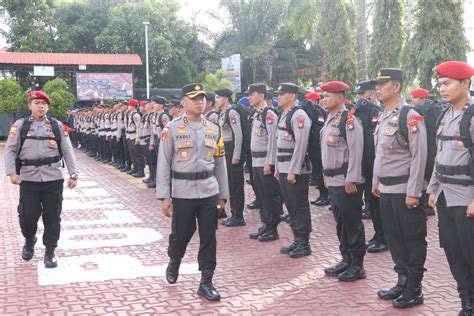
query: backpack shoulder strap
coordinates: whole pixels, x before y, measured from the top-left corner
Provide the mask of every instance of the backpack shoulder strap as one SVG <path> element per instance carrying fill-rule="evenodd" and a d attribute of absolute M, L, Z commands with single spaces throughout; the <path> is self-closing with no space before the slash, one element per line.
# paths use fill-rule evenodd
<path fill-rule="evenodd" d="M 292 128 L 291 123 L 292 117 L 297 110 L 301 108 L 295 106 L 289 111 L 285 119 L 286 129 L 289 134 L 293 137 L 294 137 L 294 132 Z"/>
<path fill-rule="evenodd" d="M 55 141 L 57 142 L 60 159 L 61 158 L 63 157 L 62 153 L 61 144 L 61 130 L 59 126 L 58 120 L 52 117 L 50 119 L 54 135 L 55 135 Z"/>
<path fill-rule="evenodd" d="M 444 117 L 448 111 L 450 107 L 445 107 L 447 108 L 443 109 L 436 122 L 436 130 L 438 129 Z"/>
<path fill-rule="evenodd" d="M 401 134 L 401 135 L 407 144 L 409 141 L 408 133 L 408 129 L 407 120 L 408 112 L 412 109 L 416 110 L 416 109 L 410 106 L 405 106 L 400 110 L 399 119 L 399 130 Z"/>
<path fill-rule="evenodd" d="M 23 120 L 22 125 L 20 131 L 20 146 L 17 153 L 17 156 L 19 156 L 24 143 L 25 142 L 27 133 L 31 125 L 32 121 L 27 117 L 26 116 Z"/>
<path fill-rule="evenodd" d="M 344 140 L 348 141 L 347 140 L 346 128 L 346 124 L 349 116 L 350 111 L 348 110 L 346 110 L 341 113 L 340 120 L 338 126 L 339 131 L 340 129 L 340 136 L 342 136 Z M 351 110 L 351 119 L 353 119 L 352 117 L 353 115 L 355 110 L 353 111 L 352 112 L 353 107 Z"/>
<path fill-rule="evenodd" d="M 459 128 L 461 139 L 461 140 L 466 148 L 471 150 L 472 147 L 474 147 L 474 143 L 473 145 L 474 140 L 472 138 L 471 140 L 470 130 L 471 120 L 474 115 L 474 104 L 471 104 L 464 112 L 460 122 Z"/>
<path fill-rule="evenodd" d="M 269 107 L 265 107 L 260 115 L 261 115 L 262 129 L 263 127 L 266 131 L 266 117 L 268 113 L 269 109 L 270 110 L 272 109 Z"/>

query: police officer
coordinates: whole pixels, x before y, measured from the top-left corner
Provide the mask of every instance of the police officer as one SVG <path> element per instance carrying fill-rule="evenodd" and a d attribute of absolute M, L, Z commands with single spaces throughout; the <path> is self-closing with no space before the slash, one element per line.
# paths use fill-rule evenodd
<path fill-rule="evenodd" d="M 163 213 L 168 217 L 172 216 L 172 232 L 169 238 L 169 244 L 168 253 L 170 260 L 166 273 L 167 281 L 172 284 L 177 282 L 181 260 L 185 253 L 186 248 L 196 229 L 196 217 L 199 225 L 200 246 L 198 258 L 199 266 L 202 276 L 197 294 L 209 300 L 220 300 L 220 295 L 211 283 L 216 265 L 216 246 L 217 210 L 224 208 L 225 202 L 228 197 L 228 186 L 224 153 L 224 146 L 219 126 L 211 122 L 203 115 L 205 107 L 206 95 L 202 84 L 194 83 L 183 87 L 182 91 L 185 114 L 169 123 L 163 132 L 159 153 L 157 173 L 157 198 L 161 200 Z"/>
<path fill-rule="evenodd" d="M 151 156 L 151 164 L 153 167 L 153 181 L 147 181 L 146 184 L 148 188 L 156 188 L 156 168 L 157 160 L 159 149 L 159 145 L 163 129 L 166 125 L 171 119 L 170 115 L 164 111 L 164 107 L 168 100 L 164 97 L 159 96 L 155 96 L 151 98 L 151 104 L 153 108 L 153 112 L 149 115 L 148 119 L 151 126 L 151 137 L 149 147 L 150 152 Z"/>
<path fill-rule="evenodd" d="M 397 285 L 387 290 L 379 290 L 378 295 L 381 299 L 393 300 L 394 308 L 407 308 L 424 303 L 421 284 L 423 276 L 427 250 L 426 233 L 426 216 L 420 205 L 419 199 L 421 195 L 423 186 L 423 176 L 425 169 L 427 154 L 426 128 L 422 116 L 412 109 L 404 109 L 407 105 L 400 95 L 405 75 L 401 69 L 383 68 L 379 73 L 375 81 L 378 99 L 386 105 L 385 110 L 381 113 L 375 135 L 376 156 L 374 165 L 372 193 L 380 198 L 380 207 L 383 211 L 382 219 L 386 240 L 393 259 L 398 277 Z"/>
<path fill-rule="evenodd" d="M 372 187 L 373 169 L 375 157 L 375 150 L 373 134 L 377 125 L 377 122 L 382 108 L 376 96 L 375 83 L 369 80 L 358 83 L 356 89 L 358 99 L 354 107 L 357 111 L 357 115 L 361 120 L 363 124 L 364 134 L 364 151 L 362 167 L 365 180 L 364 196 L 365 202 L 365 208 L 362 213 L 362 219 L 372 218 L 374 233 L 373 237 L 367 242 L 367 252 L 372 253 L 378 253 L 388 250 L 384 234 L 380 210 L 380 199 L 372 194 Z"/>
<path fill-rule="evenodd" d="M 437 136 L 438 147 L 434 170 L 427 190 L 430 195 L 429 201 L 432 207 L 437 206 L 439 221 L 439 233 L 440 245 L 444 249 L 450 268 L 451 272 L 457 283 L 457 289 L 461 299 L 462 309 L 458 315 L 472 315 L 472 306 L 474 302 L 474 160 L 474 98 L 469 96 L 470 77 L 474 75 L 474 69 L 467 64 L 459 61 L 449 61 L 441 64 L 436 67 L 441 96 L 448 102 L 448 108 L 443 113 L 438 127 Z"/>
<path fill-rule="evenodd" d="M 262 242 L 271 241 L 279 239 L 277 227 L 280 222 L 280 213 L 282 208 L 281 195 L 278 180 L 274 177 L 276 153 L 277 147 L 276 143 L 277 125 L 278 117 L 274 110 L 267 105 L 265 98 L 267 91 L 265 84 L 251 84 L 248 88 L 249 99 L 251 106 L 257 111 L 253 116 L 252 125 L 251 148 L 253 175 L 253 183 L 256 195 L 261 197 L 261 205 L 260 214 L 262 225 L 257 231 L 249 235 L 251 239 L 257 239 Z"/>
<path fill-rule="evenodd" d="M 290 217 L 290 225 L 294 236 L 294 240 L 292 244 L 286 247 L 280 248 L 280 253 L 287 254 L 292 258 L 307 256 L 311 254 L 311 248 L 309 242 L 309 236 L 312 229 L 311 217 L 308 197 L 309 185 L 309 179 L 311 172 L 311 163 L 307 154 L 308 143 L 311 125 L 311 121 L 306 113 L 303 109 L 296 107 L 296 101 L 298 93 L 298 86 L 292 83 L 282 83 L 276 91 L 280 105 L 283 111 L 279 119 L 278 125 L 277 142 L 277 154 L 275 175 L 279 180 L 282 196 L 288 210 Z"/>
<path fill-rule="evenodd" d="M 60 216 L 62 208 L 63 190 L 62 157 L 65 160 L 70 177 L 67 184 L 70 189 L 74 188 L 77 183 L 77 172 L 76 163 L 71 142 L 67 133 L 60 122 L 53 118 L 46 116 L 51 103 L 48 95 L 41 91 L 29 91 L 28 96 L 29 101 L 28 106 L 31 112 L 31 116 L 17 120 L 12 126 L 5 146 L 5 165 L 6 175 L 10 177 L 10 183 L 20 185 L 20 202 L 18 208 L 20 225 L 22 233 L 25 238 L 25 243 L 22 250 L 22 259 L 31 260 L 34 254 L 34 247 L 37 240 L 36 233 L 38 220 L 42 215 L 44 226 L 43 243 L 46 247 L 44 262 L 46 268 L 53 268 L 57 266 L 57 261 L 55 257 L 55 251 L 60 233 Z"/>
<path fill-rule="evenodd" d="M 228 177 L 230 196 L 230 204 L 232 216 L 222 222 L 222 224 L 228 227 L 242 226 L 246 224 L 243 216 L 244 204 L 244 196 L 243 149 L 243 135 L 240 118 L 240 114 L 233 108 L 231 108 L 231 94 L 227 93 L 220 93 L 224 95 L 218 95 L 216 102 L 216 106 L 219 111 L 219 124 L 222 130 L 222 134 L 225 146 Z"/>
<path fill-rule="evenodd" d="M 343 260 L 335 266 L 325 269 L 325 273 L 332 276 L 337 276 L 340 281 L 353 281 L 366 278 L 363 262 L 365 253 L 365 242 L 364 227 L 361 216 L 362 210 L 362 195 L 365 182 L 362 171 L 362 161 L 364 141 L 362 122 L 354 115 L 354 111 L 348 111 L 344 104 L 344 93 L 349 89 L 348 85 L 340 81 L 331 81 L 321 85 L 324 95 L 323 103 L 325 108 L 329 111 L 329 116 L 321 132 L 321 146 L 323 173 L 333 204 L 333 212 L 337 225 L 337 235 L 340 243 L 339 247 Z"/>
<path fill-rule="evenodd" d="M 126 173 L 128 173 L 135 177 L 145 177 L 144 171 L 145 161 L 143 156 L 141 153 L 141 149 L 139 145 L 138 132 L 139 127 L 141 119 L 141 114 L 139 111 L 138 106 L 139 104 L 137 100 L 132 99 L 128 101 L 129 115 L 128 126 L 127 133 L 129 134 L 129 138 L 128 142 L 129 146 L 129 153 L 130 153 L 133 165 L 133 169 Z"/>

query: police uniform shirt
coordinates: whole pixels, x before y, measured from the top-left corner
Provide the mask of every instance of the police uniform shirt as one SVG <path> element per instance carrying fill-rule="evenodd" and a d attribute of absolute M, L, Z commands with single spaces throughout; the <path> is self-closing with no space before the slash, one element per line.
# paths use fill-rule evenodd
<path fill-rule="evenodd" d="M 158 199 L 167 198 L 201 199 L 216 195 L 221 199 L 229 199 L 229 192 L 223 140 L 219 130 L 219 126 L 211 122 L 204 117 L 198 122 L 189 121 L 187 117 L 183 116 L 175 119 L 167 124 L 162 134 L 157 167 L 157 186 L 156 195 Z M 191 173 L 213 171 L 214 175 L 205 179 L 193 180 L 171 178 L 172 171 L 183 173 Z"/>
<path fill-rule="evenodd" d="M 435 165 L 427 191 L 429 193 L 436 194 L 436 198 L 443 192 L 447 203 L 447 207 L 462 206 L 466 206 L 474 201 L 474 185 L 465 186 L 446 183 L 442 183 L 437 179 L 436 172 L 436 164 L 453 166 L 467 166 L 470 162 L 470 154 L 467 148 L 465 148 L 463 142 L 459 140 L 445 141 L 437 140 L 437 155 L 435 161 Z M 450 136 L 460 136 L 459 124 L 463 115 L 464 110 L 458 111 L 454 111 L 452 107 L 445 113 L 437 132 L 437 135 Z M 470 175 L 448 175 L 449 178 L 464 180 L 470 180 Z M 474 139 L 474 117 L 471 117 L 470 132 L 471 139 Z M 471 97 L 470 104 L 474 104 L 474 98 Z"/>
<path fill-rule="evenodd" d="M 25 139 L 19 158 L 22 160 L 31 160 L 59 156 L 58 143 L 54 140 L 45 140 Z M 22 181 L 45 182 L 63 179 L 62 162 L 60 161 L 50 165 L 34 166 L 22 166 L 20 170 L 20 176 Z M 12 126 L 5 147 L 5 169 L 7 175 L 16 174 L 15 160 L 20 146 L 21 139 L 20 135 L 23 122 L 27 118 L 23 118 L 16 121 Z M 67 132 L 63 130 L 63 124 L 58 121 L 59 129 L 60 127 L 61 146 L 63 157 L 70 175 L 77 174 L 76 160 L 73 154 L 73 148 Z M 30 116 L 31 124 L 26 136 L 49 137 L 54 137 L 53 129 L 48 117 L 41 121 L 37 121 Z"/>
<path fill-rule="evenodd" d="M 130 113 L 129 118 L 128 131 L 129 129 L 129 139 L 133 140 L 137 140 L 136 139 L 138 136 L 139 131 L 138 131 L 140 123 L 140 115 L 138 112 L 134 111 L 135 112 Z"/>
<path fill-rule="evenodd" d="M 226 153 L 232 155 L 232 159 L 236 160 L 240 160 L 241 158 L 242 147 L 243 137 L 242 129 L 241 128 L 240 117 L 239 113 L 235 110 L 231 108 L 225 111 L 222 111 L 219 118 L 219 125 L 221 126 L 223 139 L 225 143 L 226 142 L 234 141 L 234 148 L 233 153 Z M 229 119 L 230 127 L 225 120 L 226 115 L 226 111 L 229 111 Z"/>
<path fill-rule="evenodd" d="M 376 151 L 376 155 L 374 164 L 373 185 L 379 184 L 380 193 L 394 193 L 405 194 L 412 197 L 421 197 L 425 169 L 427 157 L 427 134 L 425 125 L 423 121 L 419 119 L 420 115 L 412 109 L 408 111 L 407 116 L 408 134 L 409 144 L 406 143 L 399 130 L 399 118 L 400 110 L 407 105 L 404 100 L 400 100 L 393 111 L 387 111 L 387 108 L 380 114 L 378 124 L 374 133 L 374 139 Z M 386 177 L 396 177 L 409 175 L 408 182 L 389 186 L 381 184 L 379 178 Z"/>
<path fill-rule="evenodd" d="M 263 118 L 262 116 L 266 107 L 265 107 L 253 115 L 251 140 L 252 162 L 252 167 L 262 167 L 266 164 L 271 165 L 275 165 L 277 146 L 276 142 L 277 126 L 277 116 L 273 110 L 268 109 L 265 119 L 265 125 L 263 125 Z"/>
<path fill-rule="evenodd" d="M 311 164 L 307 155 L 307 150 L 311 125 L 311 121 L 305 111 L 301 109 L 297 109 L 292 116 L 291 123 L 294 136 L 293 136 L 286 130 L 286 118 L 289 113 L 285 113 L 279 118 L 277 137 L 277 149 L 276 170 L 280 173 L 303 174 L 311 174 Z M 289 155 L 291 159 L 287 161 L 279 161 L 278 157 L 288 157 Z"/>
<path fill-rule="evenodd" d="M 344 186 L 346 182 L 359 183 L 364 183 L 365 179 L 362 175 L 362 161 L 364 141 L 363 138 L 363 129 L 362 124 L 358 118 L 352 115 L 352 118 L 348 116 L 345 126 L 346 132 L 346 141 L 341 134 L 339 127 L 342 112 L 347 109 L 344 107 L 335 115 L 330 115 L 321 131 L 321 149 L 323 169 L 334 169 L 341 168 L 344 164 L 348 165 L 346 175 L 342 174 L 334 176 L 326 176 L 326 182 L 328 186 Z"/>

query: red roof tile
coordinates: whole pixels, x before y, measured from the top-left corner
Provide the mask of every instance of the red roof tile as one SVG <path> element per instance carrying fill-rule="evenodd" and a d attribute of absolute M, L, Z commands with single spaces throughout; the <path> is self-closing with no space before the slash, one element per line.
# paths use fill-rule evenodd
<path fill-rule="evenodd" d="M 12 52 L 0 52 L 0 64 L 21 64 L 44 65 L 142 65 L 142 62 L 138 54 L 88 54 L 66 53 L 34 53 Z"/>

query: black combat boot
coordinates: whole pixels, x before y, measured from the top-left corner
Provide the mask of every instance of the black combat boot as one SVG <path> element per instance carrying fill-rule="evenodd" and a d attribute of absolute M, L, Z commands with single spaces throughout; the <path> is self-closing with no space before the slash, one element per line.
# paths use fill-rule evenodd
<path fill-rule="evenodd" d="M 298 244 L 296 248 L 289 253 L 289 257 L 292 258 L 298 258 L 311 255 L 312 251 L 309 242 L 309 234 L 306 234 L 302 236 L 301 237 Z"/>
<path fill-rule="evenodd" d="M 267 229 L 263 234 L 262 234 L 258 237 L 258 241 L 263 242 L 265 242 L 277 240 L 279 239 L 279 236 L 278 231 L 276 227 L 272 228 Z"/>
<path fill-rule="evenodd" d="M 57 260 L 55 256 L 55 249 L 54 247 L 46 246 L 44 262 L 46 268 L 54 268 L 58 266 Z"/>
<path fill-rule="evenodd" d="M 264 233 L 265 233 L 265 232 L 267 228 L 266 224 L 264 224 L 255 232 L 250 233 L 249 236 L 252 239 L 258 239 L 258 237 Z"/>
<path fill-rule="evenodd" d="M 27 261 L 32 259 L 34 255 L 34 247 L 37 241 L 37 237 L 36 236 L 32 236 L 34 237 L 30 239 L 25 239 L 25 243 L 22 249 L 22 259 Z"/>
<path fill-rule="evenodd" d="M 261 204 L 256 200 L 255 200 L 251 203 L 247 204 L 247 207 L 250 209 L 259 209 L 261 208 Z"/>
<path fill-rule="evenodd" d="M 472 310 L 471 293 L 465 293 L 458 295 L 460 296 L 462 308 L 458 314 L 458 316 L 472 316 Z"/>
<path fill-rule="evenodd" d="M 213 277 L 214 271 L 210 270 L 204 270 L 203 272 L 202 270 L 202 275 L 199 287 L 197 293 L 198 295 L 202 296 L 211 301 L 218 301 L 222 298 L 221 297 L 219 293 L 214 287 L 212 283 L 212 279 Z"/>
<path fill-rule="evenodd" d="M 288 254 L 292 251 L 296 249 L 299 243 L 300 239 L 299 235 L 298 234 L 294 232 L 294 239 L 293 243 L 288 246 L 281 247 L 280 249 L 280 253 L 283 254 Z"/>
<path fill-rule="evenodd" d="M 345 271 L 338 275 L 338 279 L 341 281 L 346 282 L 350 282 L 355 281 L 361 279 L 365 279 L 367 276 L 364 268 L 363 265 L 364 254 L 357 254 L 352 256 L 352 263 Z"/>
<path fill-rule="evenodd" d="M 178 260 L 170 259 L 169 263 L 166 270 L 166 277 L 167 281 L 169 284 L 173 284 L 177 282 L 179 275 L 179 270 L 181 262 L 181 260 Z"/>
<path fill-rule="evenodd" d="M 225 221 L 224 225 L 227 227 L 231 227 L 244 226 L 246 225 L 246 223 L 243 217 L 243 210 L 239 210 L 241 211 L 235 211 L 232 217 Z"/>
<path fill-rule="evenodd" d="M 136 173 L 132 173 L 133 178 L 134 177 L 139 178 L 145 177 L 145 174 L 143 169 L 140 170 L 139 169 Z"/>
<path fill-rule="evenodd" d="M 393 287 L 389 289 L 383 289 L 379 290 L 377 294 L 379 298 L 387 300 L 393 300 L 397 298 L 401 295 L 405 288 L 407 283 L 407 276 L 403 274 L 399 274 L 398 276 L 398 280 L 397 284 Z"/>
<path fill-rule="evenodd" d="M 422 287 L 421 282 L 423 277 L 423 273 L 408 273 L 407 278 L 407 283 L 402 295 L 393 301 L 393 307 L 401 309 L 413 307 L 424 303 L 424 300 L 422 292 Z"/>
<path fill-rule="evenodd" d="M 146 184 L 147 187 L 150 188 L 156 188 L 156 183 L 154 180 L 151 182 Z"/>
<path fill-rule="evenodd" d="M 332 267 L 325 268 L 324 271 L 326 275 L 331 276 L 337 276 L 342 273 L 348 269 L 352 262 L 350 254 L 343 254 L 343 258 L 342 259 L 339 263 Z"/>

